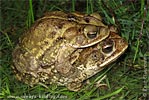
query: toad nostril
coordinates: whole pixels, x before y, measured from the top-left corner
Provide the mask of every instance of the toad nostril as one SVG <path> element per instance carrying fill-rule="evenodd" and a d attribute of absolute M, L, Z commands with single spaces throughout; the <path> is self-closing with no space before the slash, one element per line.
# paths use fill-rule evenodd
<path fill-rule="evenodd" d="M 121 39 L 120 42 L 122 44 L 126 44 L 126 41 L 123 39 Z"/>
<path fill-rule="evenodd" d="M 84 20 L 85 20 L 85 22 L 89 23 L 90 21 L 90 19 L 86 17 Z"/>

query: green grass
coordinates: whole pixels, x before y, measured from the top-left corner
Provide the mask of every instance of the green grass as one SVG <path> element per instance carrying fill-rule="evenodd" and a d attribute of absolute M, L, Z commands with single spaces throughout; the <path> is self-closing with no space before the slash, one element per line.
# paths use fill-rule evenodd
<path fill-rule="evenodd" d="M 80 100 L 89 99 L 101 100 L 105 99 L 112 100 L 141 100 L 146 99 L 148 94 L 144 91 L 148 88 L 147 85 L 149 82 L 148 74 L 149 50 L 149 23 L 149 9 L 146 8 L 149 6 L 145 0 L 76 0 L 70 0 L 72 1 L 64 0 L 4 0 L 1 1 L 0 23 L 0 58 L 0 99 L 8 100 L 13 98 L 19 100 L 31 100 L 31 98 L 36 98 L 39 96 L 41 97 L 37 100 L 46 100 L 46 96 L 48 96 L 52 99 L 67 99 L 72 100 L 76 99 Z M 112 24 L 118 27 L 119 34 L 127 40 L 129 44 L 127 51 L 115 62 L 105 69 L 90 79 L 91 84 L 83 87 L 83 89 L 77 92 L 73 92 L 68 90 L 64 87 L 53 85 L 49 85 L 47 89 L 44 85 L 38 85 L 34 87 L 30 87 L 27 85 L 16 80 L 13 73 L 11 68 L 12 60 L 11 53 L 17 42 L 22 33 L 30 27 L 33 22 L 43 15 L 45 11 L 59 10 L 67 12 L 78 11 L 86 13 L 99 12 L 103 17 L 104 23 L 110 25 Z M 108 87 L 106 88 L 100 88 L 94 87 L 93 83 L 101 79 L 106 74 L 106 78 L 100 83 L 106 83 Z"/>

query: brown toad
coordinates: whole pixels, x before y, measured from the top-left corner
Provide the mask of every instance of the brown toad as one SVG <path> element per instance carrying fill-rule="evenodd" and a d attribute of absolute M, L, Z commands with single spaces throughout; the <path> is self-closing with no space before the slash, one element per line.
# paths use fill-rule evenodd
<path fill-rule="evenodd" d="M 101 41 L 106 38 L 109 34 L 109 30 L 107 26 L 103 24 L 100 15 L 96 14 L 86 15 L 88 14 L 72 13 L 66 13 L 59 11 L 53 11 L 55 12 L 50 12 L 45 14 L 45 16 L 44 16 L 35 22 L 33 26 L 26 32 L 24 34 L 20 39 L 18 44 L 14 50 L 13 53 L 13 57 L 14 67 L 19 71 L 23 73 L 28 73 L 33 71 L 37 72 L 32 73 L 32 75 L 37 76 L 37 73 L 41 71 L 42 70 L 40 70 L 36 71 L 38 69 L 43 68 L 41 67 L 52 66 L 56 62 L 57 69 L 64 69 L 63 71 L 59 70 L 62 75 L 70 71 L 69 61 L 67 66 L 63 66 L 60 64 L 65 63 L 67 56 L 68 56 L 78 48 L 83 48 L 91 46 Z"/>
<path fill-rule="evenodd" d="M 112 32 L 110 28 L 102 23 L 101 17 L 95 13 L 90 15 L 75 13 L 66 13 L 57 11 L 55 12 L 49 12 L 43 17 L 36 21 L 32 27 L 20 38 L 19 42 L 13 52 L 13 68 L 15 72 L 17 79 L 18 79 L 28 84 L 33 85 L 42 82 L 48 84 L 56 83 L 59 85 L 65 85 L 69 89 L 75 91 L 79 90 L 82 82 L 83 81 L 92 76 L 101 70 L 105 66 L 109 63 L 117 58 L 122 54 L 127 47 L 127 43 L 120 37 Z M 111 50 L 108 54 L 107 48 Z M 93 73 L 93 69 L 95 69 L 94 71 Z"/>

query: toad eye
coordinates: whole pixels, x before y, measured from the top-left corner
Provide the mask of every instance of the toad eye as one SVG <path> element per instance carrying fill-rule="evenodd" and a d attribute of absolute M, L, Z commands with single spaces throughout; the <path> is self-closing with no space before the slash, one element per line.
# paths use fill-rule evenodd
<path fill-rule="evenodd" d="M 95 31 L 91 31 L 93 32 L 88 32 L 87 35 L 88 38 L 93 39 L 97 37 L 97 32 Z"/>
<path fill-rule="evenodd" d="M 102 48 L 102 52 L 106 54 L 109 54 L 113 52 L 114 50 L 114 46 L 115 46 L 113 41 L 109 39 L 106 41 L 104 41 L 102 45 L 103 45 Z"/>
<path fill-rule="evenodd" d="M 107 54 L 112 52 L 113 50 L 113 45 L 108 45 L 102 48 L 102 50 L 103 52 Z"/>
<path fill-rule="evenodd" d="M 95 26 L 91 25 L 87 25 L 86 27 L 85 25 L 84 31 L 84 35 L 89 39 L 93 39 L 97 37 L 99 32 L 99 28 Z"/>

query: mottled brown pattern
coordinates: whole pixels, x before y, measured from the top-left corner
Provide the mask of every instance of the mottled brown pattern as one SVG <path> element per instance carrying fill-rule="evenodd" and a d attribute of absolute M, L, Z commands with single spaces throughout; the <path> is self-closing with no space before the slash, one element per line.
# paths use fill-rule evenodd
<path fill-rule="evenodd" d="M 13 58 L 13 64 L 12 66 L 15 73 L 17 79 L 23 82 L 32 86 L 41 82 L 47 84 L 56 84 L 66 86 L 70 90 L 77 91 L 81 88 L 82 82 L 100 71 L 107 65 L 111 62 L 115 60 L 126 50 L 127 46 L 127 42 L 115 33 L 114 29 L 111 30 L 109 26 L 102 24 L 102 19 L 99 14 L 94 13 L 89 15 L 80 13 L 69 13 L 69 14 L 59 11 L 51 12 L 46 13 L 43 17 L 37 20 L 29 30 L 25 32 L 19 40 L 19 42 L 15 48 L 12 54 Z M 114 45 L 111 45 L 111 49 L 108 48 L 111 42 L 112 39 Z M 105 47 L 109 51 L 107 52 L 104 51 Z"/>

